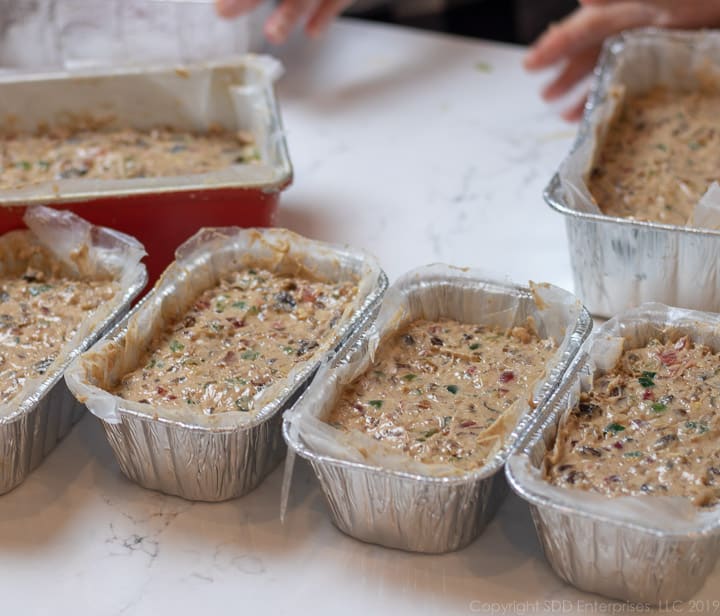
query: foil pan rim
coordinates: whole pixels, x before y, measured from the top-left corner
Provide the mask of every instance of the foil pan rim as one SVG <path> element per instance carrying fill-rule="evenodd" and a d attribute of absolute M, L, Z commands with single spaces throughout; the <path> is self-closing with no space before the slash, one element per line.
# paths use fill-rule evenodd
<path fill-rule="evenodd" d="M 649 221 L 642 221 L 625 218 L 608 216 L 601 214 L 579 211 L 568 207 L 563 196 L 557 172 L 543 191 L 543 197 L 547 205 L 557 212 L 565 216 L 594 222 L 628 226 L 649 231 L 662 231 L 697 236 L 720 237 L 720 230 L 708 229 L 688 226 L 672 225 Z"/>

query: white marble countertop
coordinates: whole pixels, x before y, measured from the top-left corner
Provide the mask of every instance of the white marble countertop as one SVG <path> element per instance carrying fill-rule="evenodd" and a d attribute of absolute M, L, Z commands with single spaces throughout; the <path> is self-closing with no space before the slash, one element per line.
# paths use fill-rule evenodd
<path fill-rule="evenodd" d="M 145 615 L 214 614 L 324 615 L 513 613 L 629 611 L 627 607 L 573 590 L 555 577 L 540 552 L 528 510 L 520 500 L 510 495 L 493 523 L 473 545 L 457 553 L 440 556 L 413 555 L 361 543 L 341 534 L 330 523 L 318 484 L 306 465 L 297 470 L 286 524 L 279 523 L 280 469 L 248 497 L 222 504 L 195 504 L 141 489 L 122 477 L 96 420 L 88 416 L 23 485 L 0 499 L 0 610 L 2 614 Z M 317 45 L 296 41 L 280 52 L 289 72 L 278 88 L 297 180 L 281 201 L 280 224 L 316 238 L 355 244 L 376 253 L 392 279 L 412 267 L 436 261 L 487 268 L 521 280 L 544 280 L 571 287 L 563 220 L 544 205 L 540 192 L 571 143 L 574 131 L 537 100 L 538 80 L 527 77 L 520 67 L 522 49 L 345 21 Z M 720 574 L 717 570 L 697 599 L 717 599 Z"/>

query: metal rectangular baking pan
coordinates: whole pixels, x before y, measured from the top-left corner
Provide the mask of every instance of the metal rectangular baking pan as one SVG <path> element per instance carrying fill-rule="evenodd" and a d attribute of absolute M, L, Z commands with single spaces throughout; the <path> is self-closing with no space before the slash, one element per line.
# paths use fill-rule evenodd
<path fill-rule="evenodd" d="M 82 327 L 74 339 L 67 343 L 39 383 L 28 383 L 18 395 L 12 399 L 0 415 L 0 494 L 10 491 L 25 479 L 69 432 L 82 415 L 84 409 L 69 392 L 62 377 L 65 370 L 76 357 L 86 350 L 128 310 L 133 300 L 147 283 L 146 269 L 139 263 L 145 251 L 136 241 L 108 230 L 92 226 L 73 215 L 54 211 L 47 208 L 36 207 L 28 212 L 27 220 L 43 244 L 54 246 L 60 256 L 69 257 L 73 251 L 85 245 L 89 247 L 90 262 L 108 266 L 115 274 L 122 287 L 112 300 L 100 308 Z"/>
<path fill-rule="evenodd" d="M 590 331 L 593 322 L 586 310 L 568 293 L 549 286 L 544 287 L 561 299 L 557 305 L 546 304 L 543 310 L 542 291 L 487 278 L 478 272 L 437 265 L 412 271 L 393 285 L 383 301 L 379 317 L 371 329 L 353 348 L 338 356 L 332 364 L 324 367 L 292 411 L 285 416 L 283 434 L 291 450 L 310 461 L 324 491 L 333 521 L 340 530 L 363 541 L 414 552 L 441 553 L 459 549 L 474 540 L 492 518 L 508 490 L 502 468 L 517 439 L 531 427 L 534 415 L 528 402 L 524 403 L 518 423 L 492 458 L 477 471 L 460 476 L 433 476 L 413 470 L 408 472 L 369 464 L 339 451 L 325 451 L 310 443 L 303 431 L 308 416 L 314 417 L 331 408 L 345 384 L 363 372 L 371 360 L 372 351 L 380 340 L 396 331 L 407 319 L 448 317 L 464 321 L 505 326 L 522 323 L 529 314 L 535 317 L 541 332 L 547 330 L 561 332 L 558 352 L 549 363 L 546 375 L 533 394 L 538 414 Z M 286 477 L 291 477 L 293 458 L 289 455 Z"/>
<path fill-rule="evenodd" d="M 180 496 L 189 500 L 220 501 L 240 496 L 255 488 L 286 454 L 281 432 L 282 412 L 294 402 L 312 377 L 322 359 L 350 342 L 372 317 L 387 287 L 387 278 L 375 260 L 364 252 L 307 239 L 283 229 L 249 230 L 227 228 L 202 230 L 177 250 L 177 259 L 166 271 L 156 286 L 136 309 L 123 320 L 109 336 L 74 363 L 66 377 L 71 390 L 100 419 L 123 473 L 144 487 Z M 273 260 L 281 267 L 288 264 L 318 273 L 326 279 L 345 280 L 352 276 L 358 278 L 360 291 L 352 311 L 341 320 L 334 339 L 322 343 L 316 355 L 296 367 L 290 375 L 267 390 L 262 407 L 253 415 L 231 411 L 208 416 L 193 410 L 166 409 L 125 400 L 108 392 L 112 384 L 137 365 L 143 351 L 172 315 L 181 314 L 187 304 L 225 272 L 242 265 Z"/>
<path fill-rule="evenodd" d="M 273 222 L 280 191 L 291 182 L 292 172 L 273 84 L 283 71 L 279 62 L 268 56 L 245 55 L 217 61 L 183 65 L 165 64 L 134 67 L 86 69 L 82 71 L 0 76 L 0 130 L 33 131 L 43 125 L 67 124 L 71 118 L 111 120 L 111 126 L 145 129 L 160 125 L 201 132 L 213 125 L 252 133 L 258 149 L 259 163 L 237 165 L 210 173 L 171 177 L 106 180 L 74 178 L 0 191 L 0 233 L 22 226 L 21 219 L 25 206 L 39 203 L 72 210 L 93 223 L 114 227 L 137 238 L 149 248 L 148 270 L 153 281 L 173 258 L 174 249 L 203 226 L 267 226 Z"/>
<path fill-rule="evenodd" d="M 635 603 L 667 606 L 691 598 L 702 586 L 713 569 L 720 554 L 720 517 L 717 506 L 709 515 L 685 520 L 686 512 L 670 508 L 664 515 L 660 500 L 655 496 L 608 499 L 585 492 L 546 484 L 538 475 L 544 456 L 554 445 L 558 427 L 565 412 L 575 406 L 581 388 L 586 388 L 594 371 L 589 356 L 583 351 L 553 395 L 539 423 L 508 461 L 506 472 L 510 485 L 529 505 L 542 548 L 551 566 L 561 578 L 580 589 Z M 588 343 L 607 335 L 621 336 L 633 344 L 645 344 L 650 336 L 668 328 L 676 329 L 720 350 L 720 320 L 717 315 L 671 308 L 656 304 L 647 304 L 604 324 Z M 624 510 L 629 505 L 637 509 Z"/>
<path fill-rule="evenodd" d="M 709 66 L 720 67 L 720 35 L 717 31 L 687 32 L 652 30 L 641 30 L 624 33 L 607 41 L 596 71 L 592 89 L 573 149 L 544 192 L 545 201 L 565 218 L 575 291 L 594 316 L 610 317 L 629 307 L 652 301 L 694 309 L 711 311 L 720 309 L 720 231 L 637 221 L 606 216 L 583 202 L 581 191 L 569 189 L 563 182 L 564 170 L 572 160 L 589 168 L 594 141 L 600 137 L 611 118 L 609 107 L 619 87 L 634 91 L 641 91 L 659 83 L 688 82 L 694 71 L 707 71 Z M 667 64 L 670 57 L 685 68 L 687 75 L 676 74 Z"/>

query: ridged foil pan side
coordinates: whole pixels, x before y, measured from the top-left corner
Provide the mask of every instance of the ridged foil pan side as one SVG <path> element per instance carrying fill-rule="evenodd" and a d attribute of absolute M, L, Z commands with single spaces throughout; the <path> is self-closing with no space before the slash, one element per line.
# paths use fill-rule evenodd
<path fill-rule="evenodd" d="M 512 489 L 528 502 L 543 551 L 551 566 L 561 578 L 580 589 L 635 603 L 665 605 L 689 599 L 699 591 L 714 568 L 720 554 L 720 513 L 694 514 L 691 505 L 653 496 L 609 499 L 583 491 L 551 486 L 538 477 L 544 456 L 554 445 L 559 424 L 564 414 L 576 404 L 581 387 L 587 387 L 594 372 L 592 342 L 612 333 L 615 337 L 624 330 L 633 344 L 639 342 L 638 336 L 669 327 L 678 328 L 687 333 L 702 331 L 703 343 L 714 341 L 715 350 L 720 349 L 718 315 L 670 308 L 656 304 L 646 304 L 604 324 L 587 344 L 590 354 L 582 353 L 551 398 L 540 421 L 508 461 L 506 474 Z"/>
<path fill-rule="evenodd" d="M 509 283 L 490 280 L 476 272 L 436 265 L 410 272 L 391 287 L 373 327 L 353 347 L 323 367 L 301 399 L 285 417 L 283 434 L 292 451 L 309 460 L 321 483 L 333 521 L 340 530 L 360 540 L 389 547 L 424 553 L 442 553 L 460 549 L 475 539 L 491 519 L 507 491 L 504 475 L 499 472 L 518 438 L 534 424 L 534 413 L 523 407 L 519 419 L 488 463 L 477 471 L 459 476 L 434 476 L 424 473 L 420 463 L 408 463 L 406 470 L 367 463 L 341 445 L 333 445 L 328 449 L 308 440 L 309 432 L 303 428 L 332 406 L 344 385 L 365 370 L 380 340 L 396 331 L 404 321 L 416 318 L 438 318 L 437 307 L 443 316 L 466 321 L 474 306 L 484 304 L 488 309 L 488 323 L 519 323 L 542 302 L 530 289 Z M 540 413 L 545 400 L 554 389 L 590 331 L 592 322 L 587 312 L 570 294 L 547 287 L 563 299 L 548 311 L 547 327 L 563 332 L 560 348 L 533 394 Z M 286 483 L 292 474 L 293 455 L 286 462 Z M 475 322 L 482 322 L 483 315 L 475 312 Z M 546 327 L 540 317 L 539 328 Z"/>
<path fill-rule="evenodd" d="M 33 470 L 37 468 L 55 447 L 71 430 L 84 413 L 84 407 L 76 401 L 65 385 L 64 381 L 60 380 L 35 403 L 11 422 L 0 422 L 0 495 L 8 492 L 22 483 Z"/>
<path fill-rule="evenodd" d="M 718 266 L 720 262 L 720 231 L 639 221 L 603 215 L 593 200 L 583 178 L 590 168 L 606 130 L 613 118 L 622 91 L 641 91 L 659 83 L 692 88 L 696 73 L 702 76 L 712 66 L 720 66 L 720 35 L 716 31 L 688 32 L 644 29 L 624 33 L 607 40 L 595 71 L 593 85 L 573 148 L 544 191 L 544 197 L 549 206 L 565 216 L 575 291 L 593 315 L 610 317 L 630 307 L 652 301 L 699 310 L 717 310 L 720 305 L 720 290 Z"/>
<path fill-rule="evenodd" d="M 436 554 L 458 550 L 474 541 L 492 519 L 507 494 L 507 485 L 503 473 L 495 473 L 481 480 L 460 482 L 437 482 L 421 481 L 415 476 L 368 472 L 367 468 L 313 458 L 309 460 L 321 484 L 334 524 L 343 532 L 362 541 L 413 552 Z"/>
<path fill-rule="evenodd" d="M 576 516 L 552 508 L 530 505 L 531 513 L 544 554 L 557 574 L 565 581 L 582 590 L 634 603 L 647 604 L 661 607 L 690 599 L 699 591 L 714 568 L 720 548 L 720 538 L 690 537 L 667 538 L 657 542 L 651 535 L 598 520 Z"/>
<path fill-rule="evenodd" d="M 67 342 L 41 380 L 28 380 L 20 393 L 0 408 L 0 494 L 6 493 L 19 485 L 44 459 L 65 436 L 82 416 L 83 408 L 70 393 L 62 377 L 64 372 L 73 360 L 90 347 L 121 318 L 147 283 L 147 273 L 140 261 L 145 254 L 142 245 L 133 239 L 110 230 L 93 226 L 75 215 L 38 206 L 27 211 L 26 220 L 39 242 L 49 247 L 60 260 L 70 260 L 74 250 L 88 248 L 88 261 L 81 264 L 79 273 L 94 277 L 93 272 L 113 273 L 121 288 L 112 300 L 100 308 L 82 324 L 76 336 Z"/>
<path fill-rule="evenodd" d="M 717 310 L 720 305 L 720 233 L 715 231 L 626 220 L 571 210 L 566 205 L 564 191 L 556 174 L 544 194 L 545 201 L 554 209 L 564 215 L 575 291 L 594 316 L 610 317 L 630 307 L 639 305 L 649 300 L 700 310 Z"/>
<path fill-rule="evenodd" d="M 179 495 L 186 499 L 200 501 L 221 501 L 240 496 L 254 489 L 278 465 L 285 455 L 286 447 L 281 435 L 282 414 L 277 412 L 265 421 L 245 430 L 201 430 L 122 413 L 120 424 L 101 422 L 122 472 L 131 480 L 146 488 Z"/>
<path fill-rule="evenodd" d="M 170 266 L 153 290 L 116 328 L 107 338 L 78 360 L 67 373 L 69 388 L 100 418 L 122 471 L 132 480 L 145 487 L 192 500 L 221 501 L 242 496 L 256 487 L 284 456 L 285 447 L 281 434 L 282 413 L 295 402 L 315 373 L 321 361 L 347 344 L 369 323 L 387 287 L 387 278 L 375 260 L 364 252 L 314 241 L 282 229 L 226 229 L 202 229 L 178 249 L 176 262 Z M 335 338 L 322 345 L 314 358 L 297 365 L 291 374 L 264 392 L 258 412 L 248 417 L 246 413 L 230 412 L 207 416 L 195 411 L 155 407 L 125 400 L 108 392 L 111 383 L 136 366 L 146 345 L 172 315 L 183 312 L 183 306 L 231 268 L 267 260 L 269 255 L 281 262 L 295 254 L 309 271 L 334 272 L 339 280 L 358 274 L 360 291 L 355 305 L 339 324 Z"/>

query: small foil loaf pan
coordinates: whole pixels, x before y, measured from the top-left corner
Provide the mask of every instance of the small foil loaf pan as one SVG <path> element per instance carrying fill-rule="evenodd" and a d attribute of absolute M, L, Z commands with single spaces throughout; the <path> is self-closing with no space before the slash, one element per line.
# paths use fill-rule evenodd
<path fill-rule="evenodd" d="M 133 300 L 147 284 L 147 274 L 141 260 L 145 254 L 143 246 L 133 238 L 112 230 L 92 225 L 72 213 L 56 211 L 42 206 L 36 206 L 25 211 L 24 220 L 28 229 L 9 232 L 0 237 L 0 270 L 4 278 L 22 277 L 30 266 L 47 274 L 55 272 L 67 277 L 88 280 L 112 280 L 117 283 L 117 289 L 111 300 L 103 303 L 80 324 L 75 334 L 65 343 L 41 376 L 26 379 L 18 393 L 0 406 L 0 494 L 10 491 L 25 479 L 69 432 L 82 415 L 83 408 L 69 392 L 62 377 L 71 362 L 101 337 L 129 308 Z M 53 261 L 29 256 L 28 246 L 39 245 L 47 249 Z"/>
<path fill-rule="evenodd" d="M 220 501 L 238 497 L 255 488 L 286 454 L 281 432 L 282 412 L 297 398 L 317 369 L 322 359 L 350 342 L 371 319 L 387 287 L 387 278 L 374 258 L 361 251 L 310 240 L 284 229 L 204 228 L 176 250 L 176 258 L 146 298 L 107 337 L 75 362 L 65 377 L 71 390 L 100 420 L 123 473 L 141 486 L 192 500 Z M 250 413 L 235 409 L 209 415 L 191 406 L 168 408 L 127 400 L 111 393 L 122 377 L 136 368 L 158 334 L 183 315 L 203 292 L 216 286 L 224 276 L 241 268 L 256 266 L 284 274 L 305 274 L 324 281 L 357 281 L 358 292 L 341 317 L 331 339 L 317 341 L 320 345 L 289 373 L 264 389 L 254 401 L 257 411 Z"/>
<path fill-rule="evenodd" d="M 610 498 L 583 490 L 555 486 L 542 478 L 544 456 L 553 449 L 559 427 L 578 402 L 581 391 L 589 390 L 594 375 L 615 365 L 624 344 L 629 348 L 645 345 L 651 339 L 666 332 L 689 336 L 694 342 L 707 345 L 715 352 L 720 351 L 720 316 L 649 303 L 610 320 L 595 333 L 577 362 L 553 395 L 543 419 L 509 459 L 506 472 L 510 485 L 529 505 L 541 545 L 551 566 L 561 578 L 580 589 L 627 601 L 655 605 L 665 605 L 688 599 L 698 592 L 713 569 L 720 554 L 720 507 L 697 508 L 686 498 L 665 496 L 625 496 Z"/>
<path fill-rule="evenodd" d="M 611 39 L 605 45 L 575 145 L 544 192 L 545 201 L 555 210 L 565 216 L 568 241 L 576 293 L 594 315 L 610 317 L 628 308 L 650 301 L 699 310 L 715 311 L 720 305 L 720 230 L 720 201 L 717 187 L 711 188 L 696 209 L 694 226 L 681 226 L 613 217 L 603 214 L 588 190 L 587 180 L 609 127 L 626 94 L 640 93 L 660 84 L 673 89 L 692 90 L 711 79 L 720 83 L 720 35 L 717 31 L 687 32 L 651 30 L 639 30 L 625 33 Z"/>
<path fill-rule="evenodd" d="M 433 264 L 410 272 L 395 283 L 386 296 L 377 319 L 364 337 L 345 353 L 323 367 L 294 408 L 285 415 L 283 432 L 290 449 L 310 462 L 322 485 L 334 523 L 345 533 L 363 541 L 416 552 L 441 553 L 459 549 L 475 539 L 491 519 L 508 490 L 504 475 L 500 472 L 517 439 L 529 428 L 534 412 L 538 412 L 580 349 L 592 326 L 590 315 L 571 294 L 546 284 L 525 287 L 484 277 L 480 272 Z M 333 409 L 345 386 L 366 371 L 372 364 L 377 346 L 416 319 L 435 320 L 444 317 L 466 323 L 508 328 L 534 321 L 539 337 L 552 337 L 559 345 L 529 400 L 521 400 L 490 428 L 496 440 L 486 463 L 475 471 L 453 475 L 403 455 L 374 451 L 371 438 L 354 442 L 344 433 L 322 421 Z M 285 499 L 288 492 L 294 456 L 287 456 Z"/>

